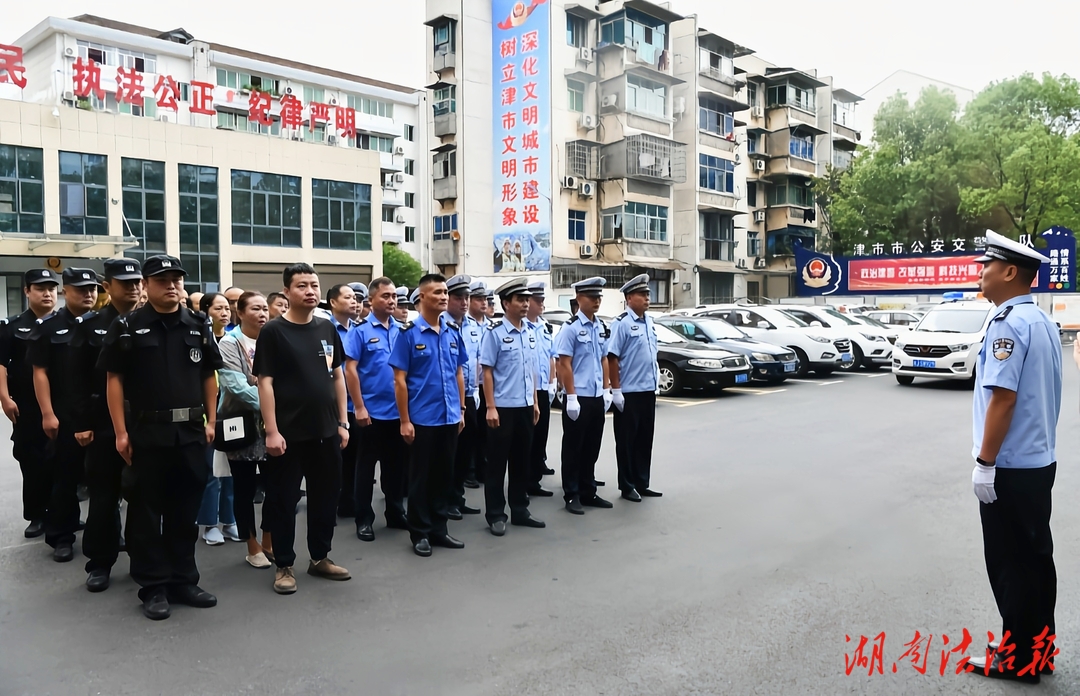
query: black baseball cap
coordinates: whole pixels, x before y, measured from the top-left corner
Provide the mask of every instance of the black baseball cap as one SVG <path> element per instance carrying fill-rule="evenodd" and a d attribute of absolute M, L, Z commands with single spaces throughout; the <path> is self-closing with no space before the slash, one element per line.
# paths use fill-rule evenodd
<path fill-rule="evenodd" d="M 147 278 L 167 272 L 176 272 L 186 276 L 186 272 L 177 258 L 169 255 L 157 255 L 147 258 L 143 266 L 143 276 Z"/>
<path fill-rule="evenodd" d="M 85 286 L 94 286 L 98 285 L 98 280 L 96 272 L 92 269 L 78 268 L 65 268 L 62 275 L 63 285 L 68 286 L 80 287 Z"/>
<path fill-rule="evenodd" d="M 140 263 L 134 259 L 126 258 L 113 259 L 111 258 L 104 261 L 104 276 L 105 280 L 138 280 L 142 278 L 142 273 Z"/>
<path fill-rule="evenodd" d="M 59 285 L 61 281 L 59 276 L 54 272 L 48 269 L 32 269 L 24 272 L 24 287 L 29 287 L 36 284 L 48 284 Z"/>

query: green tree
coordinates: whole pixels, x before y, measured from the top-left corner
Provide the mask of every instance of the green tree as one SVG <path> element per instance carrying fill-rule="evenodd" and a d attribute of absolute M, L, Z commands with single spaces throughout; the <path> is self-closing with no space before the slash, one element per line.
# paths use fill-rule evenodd
<path fill-rule="evenodd" d="M 416 287 L 424 271 L 420 264 L 410 255 L 402 250 L 396 245 L 383 242 L 383 273 L 399 286 L 406 286 L 411 289 Z"/>

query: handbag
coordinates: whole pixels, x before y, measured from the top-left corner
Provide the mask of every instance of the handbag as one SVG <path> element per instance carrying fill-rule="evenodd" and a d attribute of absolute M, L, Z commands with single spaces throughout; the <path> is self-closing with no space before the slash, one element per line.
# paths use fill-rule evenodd
<path fill-rule="evenodd" d="M 248 447 L 255 443 L 258 437 L 257 423 L 254 412 L 243 412 L 237 415 L 218 420 L 215 429 L 215 435 L 213 445 L 214 449 L 220 452 L 228 452 L 237 451 Z"/>

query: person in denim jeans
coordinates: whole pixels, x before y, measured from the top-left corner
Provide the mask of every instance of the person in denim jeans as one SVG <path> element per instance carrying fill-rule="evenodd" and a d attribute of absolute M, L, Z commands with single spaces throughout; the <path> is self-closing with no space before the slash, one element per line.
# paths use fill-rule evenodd
<path fill-rule="evenodd" d="M 226 538 L 237 542 L 241 541 L 237 531 L 236 522 L 233 510 L 233 482 L 231 477 L 216 477 L 213 473 L 214 448 L 207 447 L 207 458 L 209 473 L 197 524 L 204 527 L 203 538 L 209 545 L 222 545 Z M 208 316 L 214 338 L 220 343 L 226 334 L 226 328 L 231 316 L 229 300 L 221 293 L 206 293 L 200 300 L 200 310 Z M 220 522 L 222 529 L 217 528 Z"/>

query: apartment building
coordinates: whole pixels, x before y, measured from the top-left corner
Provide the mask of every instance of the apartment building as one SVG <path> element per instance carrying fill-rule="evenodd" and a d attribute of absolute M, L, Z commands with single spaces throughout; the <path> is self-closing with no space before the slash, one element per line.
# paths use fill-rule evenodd
<path fill-rule="evenodd" d="M 203 41 L 180 29 L 166 32 L 85 15 L 71 19 L 47 18 L 3 50 L 7 74 L 0 70 L 0 274 L 5 275 L 10 299 L 21 269 L 45 263 L 57 268 L 120 254 L 141 258 L 164 251 L 179 257 L 189 271 L 189 289 L 212 290 L 234 284 L 268 291 L 278 289 L 282 265 L 300 260 L 313 263 L 327 283 L 370 278 L 381 273 L 381 242 L 397 243 L 425 263 L 422 241 L 430 219 L 426 114 L 426 92 L 360 76 Z"/>

